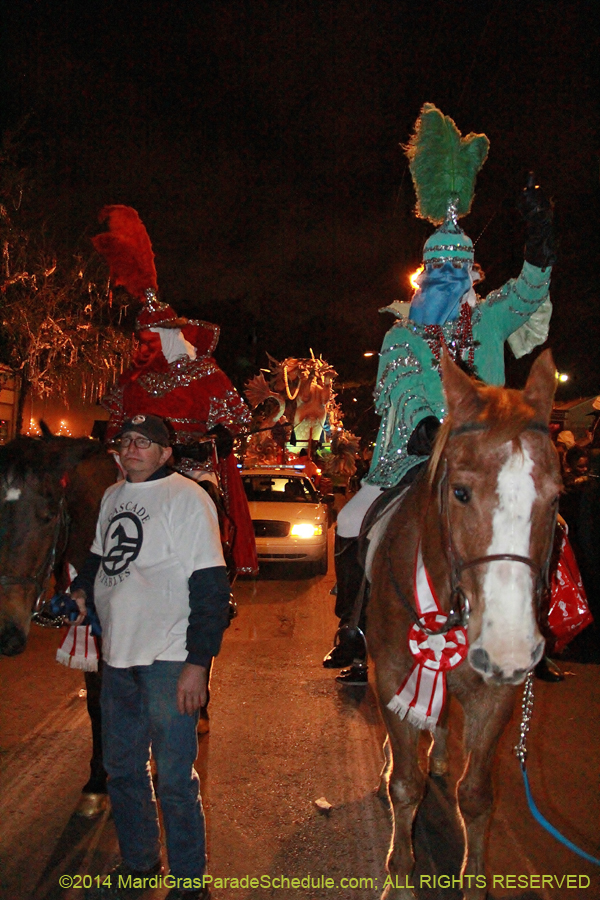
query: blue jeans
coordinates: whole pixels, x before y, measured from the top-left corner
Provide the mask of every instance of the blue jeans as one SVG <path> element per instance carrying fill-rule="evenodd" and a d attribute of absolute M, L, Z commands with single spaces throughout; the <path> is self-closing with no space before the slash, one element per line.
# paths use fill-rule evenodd
<path fill-rule="evenodd" d="M 168 856 L 171 873 L 178 877 L 198 877 L 205 872 L 205 827 L 199 787 L 199 778 L 193 766 L 197 753 L 197 716 L 181 715 L 176 708 L 177 684 L 184 662 L 157 661 L 151 665 L 120 669 L 104 664 L 101 697 L 104 764 L 108 774 L 108 788 L 123 861 L 134 870 L 148 870 L 160 859 L 160 830 L 150 768 L 150 747 L 155 760 L 158 774 L 158 793 L 164 820 Z"/>

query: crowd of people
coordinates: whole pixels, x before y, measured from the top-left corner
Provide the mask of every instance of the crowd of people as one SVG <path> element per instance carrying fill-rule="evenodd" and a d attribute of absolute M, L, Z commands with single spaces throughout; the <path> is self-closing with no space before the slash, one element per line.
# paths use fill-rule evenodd
<path fill-rule="evenodd" d="M 597 660 L 600 656 L 600 638 L 596 624 L 600 616 L 600 430 L 597 426 L 600 420 L 597 413 L 593 413 L 593 424 L 576 440 L 572 432 L 563 430 L 556 436 L 556 444 L 561 462 L 564 489 L 560 499 L 559 511 L 566 523 L 570 542 L 579 566 L 589 605 L 594 621 L 580 636 L 569 652 L 573 654 L 578 651 L 582 659 Z"/>

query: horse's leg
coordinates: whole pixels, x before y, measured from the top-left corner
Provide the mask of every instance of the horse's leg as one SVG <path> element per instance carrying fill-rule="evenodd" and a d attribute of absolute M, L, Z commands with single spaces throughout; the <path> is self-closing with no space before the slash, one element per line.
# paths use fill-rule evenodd
<path fill-rule="evenodd" d="M 486 895 L 485 880 L 485 857 L 488 827 L 493 805 L 493 793 L 492 774 L 495 752 L 498 740 L 511 717 L 516 689 L 512 686 L 499 686 L 489 687 L 482 685 L 479 689 L 461 697 L 465 719 L 464 734 L 467 763 L 458 785 L 458 802 L 465 829 L 465 855 L 461 872 L 465 900 L 485 900 Z"/>
<path fill-rule="evenodd" d="M 383 715 L 388 733 L 392 757 L 392 766 L 388 787 L 393 816 L 393 832 L 387 861 L 388 883 L 384 889 L 381 900 L 415 900 L 415 895 L 412 889 L 412 875 L 415 863 L 412 839 L 413 820 L 424 793 L 426 780 L 418 764 L 418 750 L 419 730 L 387 709 L 382 709 Z"/>
<path fill-rule="evenodd" d="M 383 767 L 380 773 L 378 786 L 375 792 L 380 800 L 389 800 L 389 781 L 392 764 L 392 758 L 389 737 L 387 734 L 383 745 L 384 763 Z"/>
<path fill-rule="evenodd" d="M 429 752 L 429 765 L 430 775 L 436 777 L 441 777 L 448 774 L 449 768 L 447 748 L 448 726 L 448 715 L 449 703 L 446 703 L 439 718 L 439 722 L 432 737 L 432 743 Z"/>

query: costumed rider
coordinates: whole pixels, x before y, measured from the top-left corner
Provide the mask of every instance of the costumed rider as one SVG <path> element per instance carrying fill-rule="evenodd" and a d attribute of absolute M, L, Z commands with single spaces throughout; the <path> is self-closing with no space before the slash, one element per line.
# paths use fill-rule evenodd
<path fill-rule="evenodd" d="M 230 575 L 255 573 L 258 569 L 254 533 L 247 501 L 233 448 L 234 438 L 251 425 L 251 412 L 212 356 L 218 342 L 220 329 L 215 324 L 178 317 L 172 307 L 158 299 L 154 255 L 148 234 L 136 211 L 130 207 L 115 205 L 101 209 L 99 220 L 107 222 L 109 230 L 92 239 L 96 249 L 108 262 L 113 283 L 121 286 L 144 305 L 136 320 L 136 336 L 139 342 L 130 367 L 121 376 L 115 389 L 101 401 L 110 414 L 107 439 L 112 439 L 132 415 L 142 413 L 159 416 L 165 420 L 174 434 L 173 454 L 177 470 L 202 483 L 218 504 L 219 498 L 206 482 L 212 482 L 220 491 L 226 516 L 221 518 L 222 537 Z"/>
<path fill-rule="evenodd" d="M 552 308 L 549 297 L 550 269 L 555 260 L 552 207 L 531 176 L 518 204 L 528 229 L 521 274 L 482 299 L 475 290 L 484 275 L 474 261 L 473 243 L 458 224 L 458 219 L 470 211 L 476 176 L 488 155 L 489 141 L 485 135 L 470 134 L 463 139 L 454 122 L 431 104 L 424 104 L 406 151 L 417 196 L 416 214 L 440 227 L 425 242 L 422 267 L 410 305 L 396 302 L 385 309 L 397 318 L 383 340 L 374 399 L 381 421 L 371 465 L 358 493 L 338 514 L 335 546 L 337 593 L 335 611 L 341 623 L 332 649 L 322 663 L 327 668 L 350 667 L 336 677 L 341 683 L 358 684 L 367 682 L 364 598 L 359 615 L 363 568 L 359 560 L 359 537 L 367 510 L 385 490 L 407 487 L 425 467 L 446 408 L 439 368 L 444 347 L 456 362 L 485 383 L 500 386 L 504 384 L 504 344 L 507 340 L 516 357 L 522 356 L 546 340 Z"/>

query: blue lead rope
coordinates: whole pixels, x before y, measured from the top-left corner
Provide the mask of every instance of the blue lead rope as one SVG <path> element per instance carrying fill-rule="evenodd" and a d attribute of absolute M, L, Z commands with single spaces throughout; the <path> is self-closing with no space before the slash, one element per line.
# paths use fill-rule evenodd
<path fill-rule="evenodd" d="M 529 808 L 535 820 L 557 840 L 579 856 L 596 865 L 600 866 L 600 860 L 580 848 L 564 836 L 540 813 L 535 804 L 532 796 L 526 770 L 527 747 L 526 745 L 533 709 L 533 672 L 529 672 L 526 678 L 522 701 L 522 714 L 520 726 L 520 739 L 514 750 L 521 768 Z"/>
<path fill-rule="evenodd" d="M 588 861 L 596 865 L 600 866 L 600 860 L 580 848 L 559 832 L 538 810 L 532 797 L 525 766 L 522 762 L 521 767 L 527 800 L 531 812 L 533 816 L 541 826 L 545 829 L 556 839 L 576 854 Z"/>

